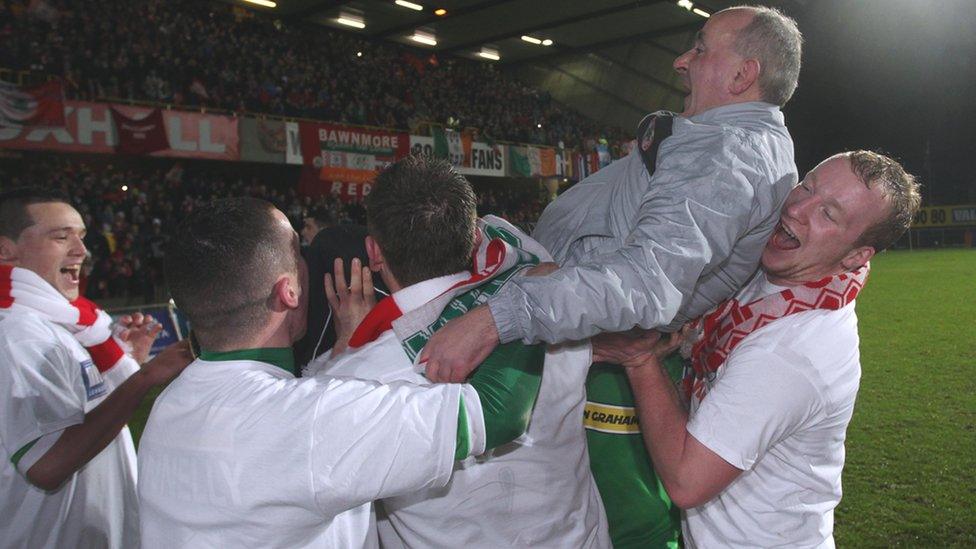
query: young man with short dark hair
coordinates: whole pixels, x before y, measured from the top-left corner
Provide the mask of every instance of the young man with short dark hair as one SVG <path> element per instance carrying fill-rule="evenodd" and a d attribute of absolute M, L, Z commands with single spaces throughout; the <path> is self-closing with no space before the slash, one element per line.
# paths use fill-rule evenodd
<path fill-rule="evenodd" d="M 351 351 L 332 361 L 313 364 L 330 374 L 388 382 L 401 381 L 427 386 L 431 383 L 414 369 L 412 361 L 431 331 L 488 297 L 508 281 L 548 256 L 542 247 L 503 220 L 490 217 L 476 223 L 476 200 L 470 184 L 447 162 L 411 156 L 396 163 L 378 176 L 366 201 L 370 234 L 366 245 L 371 264 L 393 293 L 370 312 L 352 336 Z M 590 346 L 586 342 L 546 348 L 516 342 L 501 347 L 479 367 L 501 362 L 545 362 L 542 384 L 526 438 L 499 448 L 491 455 L 459 461 L 448 486 L 421 490 L 381 500 L 387 519 L 379 521 L 380 540 L 386 546 L 487 548 L 521 546 L 593 548 L 610 547 L 604 510 L 588 467 L 588 459 L 583 428 L 584 383 L 590 362 Z M 423 318 L 424 310 L 441 311 L 440 301 L 455 295 L 450 314 Z M 517 258 L 511 269 L 493 266 Z"/>
<path fill-rule="evenodd" d="M 0 422 L 0 445 L 5 451 L 0 469 L 0 537 L 4 545 L 31 547 L 131 547 L 138 544 L 138 511 L 136 503 L 135 451 L 126 424 L 150 388 L 169 382 L 191 360 L 184 346 L 170 348 L 140 369 L 159 330 L 150 317 L 135 314 L 120 321 L 123 330 L 114 335 L 111 318 L 89 301 L 79 297 L 79 274 L 87 250 L 82 241 L 86 230 L 80 215 L 61 195 L 39 188 L 20 188 L 0 194 Z"/>

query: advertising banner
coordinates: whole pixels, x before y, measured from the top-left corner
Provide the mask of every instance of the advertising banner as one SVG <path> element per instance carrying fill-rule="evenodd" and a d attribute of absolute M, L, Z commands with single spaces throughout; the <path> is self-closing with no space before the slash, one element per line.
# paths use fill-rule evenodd
<path fill-rule="evenodd" d="M 136 120 L 144 118 L 153 108 L 73 101 L 66 101 L 64 109 L 65 127 L 0 127 L 0 148 L 36 150 L 49 150 L 63 152 L 106 153 L 116 152 L 119 141 L 111 111 L 112 107 L 126 117 Z M 162 111 L 169 148 L 151 153 L 155 156 L 231 160 L 239 160 L 238 139 L 238 120 L 234 117 L 178 111 Z"/>
<path fill-rule="evenodd" d="M 363 182 L 372 181 L 378 172 L 398 159 L 407 155 L 409 151 L 409 138 L 406 133 L 369 129 L 348 127 L 332 124 L 300 122 L 300 136 L 302 156 L 306 164 L 311 164 L 320 170 L 320 179 L 324 181 Z"/>
<path fill-rule="evenodd" d="M 311 166 L 303 166 L 298 180 L 298 192 L 303 196 L 319 197 L 325 195 L 333 196 L 344 202 L 359 202 L 368 195 L 372 187 L 372 181 L 365 182 L 343 181 L 325 180 L 321 179 L 321 170 Z"/>
<path fill-rule="evenodd" d="M 505 177 L 505 146 L 498 144 L 490 145 L 486 143 L 478 142 L 473 142 L 472 144 L 470 157 L 465 164 L 460 170 L 462 174 L 495 177 Z"/>
<path fill-rule="evenodd" d="M 240 145 L 240 156 L 243 161 L 274 163 L 284 163 L 286 159 L 286 150 L 287 142 L 286 137 L 285 122 L 278 120 L 269 120 L 250 117 L 241 117 L 239 121 Z"/>
<path fill-rule="evenodd" d="M 960 205 L 955 206 L 924 207 L 919 210 L 911 226 L 913 229 L 937 227 L 967 226 L 976 226 L 976 205 Z"/>
<path fill-rule="evenodd" d="M 462 165 L 458 166 L 458 171 L 465 175 L 473 175 L 493 177 L 504 177 L 506 173 L 506 167 L 505 150 L 507 146 L 498 144 L 492 145 L 481 142 L 470 142 L 470 151 L 464 159 Z M 437 146 L 434 137 L 409 135 L 410 154 L 436 157 Z"/>

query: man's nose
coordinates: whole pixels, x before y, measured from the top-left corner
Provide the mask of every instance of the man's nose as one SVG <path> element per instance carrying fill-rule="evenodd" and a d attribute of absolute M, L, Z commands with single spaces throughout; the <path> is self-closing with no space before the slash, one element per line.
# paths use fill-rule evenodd
<path fill-rule="evenodd" d="M 813 203 L 814 201 L 813 197 L 804 198 L 793 201 L 787 204 L 787 214 L 791 217 L 797 220 L 805 223 L 806 221 L 805 214 Z"/>
<path fill-rule="evenodd" d="M 85 245 L 81 236 L 74 236 L 72 246 L 70 251 L 73 255 L 80 256 L 85 256 L 87 253 L 87 249 Z"/>
<path fill-rule="evenodd" d="M 674 60 L 673 65 L 674 70 L 680 73 L 687 71 L 688 61 L 692 50 L 690 50 L 679 56 Z"/>

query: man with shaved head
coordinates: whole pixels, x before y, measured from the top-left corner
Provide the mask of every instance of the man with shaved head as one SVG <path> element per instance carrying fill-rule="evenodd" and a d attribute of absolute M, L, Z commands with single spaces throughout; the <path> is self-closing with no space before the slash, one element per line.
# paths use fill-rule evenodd
<path fill-rule="evenodd" d="M 658 111 L 638 124 L 637 143 L 629 155 L 578 183 L 553 202 L 542 215 L 533 237 L 546 247 L 561 267 L 548 275 L 516 279 L 481 307 L 447 325 L 431 339 L 424 353 L 428 376 L 440 380 L 461 380 L 498 344 L 513 341 L 559 343 L 638 327 L 672 330 L 730 296 L 747 281 L 755 270 L 764 244 L 775 226 L 778 210 L 797 180 L 792 143 L 781 110 L 798 85 L 802 38 L 794 21 L 767 7 L 736 7 L 713 14 L 696 37 L 693 47 L 674 61 L 674 68 L 689 91 L 682 114 Z M 650 467 L 632 465 L 642 459 L 636 418 L 627 378 L 615 367 L 595 365 L 589 374 L 587 424 L 594 473 L 608 509 L 614 546 L 654 546 L 673 541 L 676 522 L 666 517 L 671 506 Z"/>

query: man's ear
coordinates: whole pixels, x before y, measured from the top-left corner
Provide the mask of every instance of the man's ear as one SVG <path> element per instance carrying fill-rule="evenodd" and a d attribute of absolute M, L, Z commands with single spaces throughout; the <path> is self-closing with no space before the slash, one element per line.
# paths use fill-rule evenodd
<path fill-rule="evenodd" d="M 301 295 L 301 289 L 297 286 L 298 282 L 295 278 L 287 275 L 281 275 L 274 285 L 272 293 L 272 310 L 280 312 L 290 309 L 295 309 L 300 305 Z"/>
<path fill-rule="evenodd" d="M 5 263 L 15 263 L 18 259 L 19 253 L 19 249 L 15 241 L 5 236 L 0 236 L 0 262 Z"/>
<path fill-rule="evenodd" d="M 374 272 L 380 272 L 385 264 L 385 260 L 381 249 L 378 244 L 372 236 L 367 235 L 365 239 L 365 245 L 369 262 L 370 269 Z"/>
<path fill-rule="evenodd" d="M 479 229 L 479 228 L 476 222 L 474 229 L 473 228 L 474 233 L 473 244 L 473 251 L 478 249 L 482 243 L 483 239 L 483 233 Z"/>
<path fill-rule="evenodd" d="M 740 65 L 730 85 L 730 92 L 734 95 L 741 95 L 750 89 L 754 84 L 758 86 L 758 80 L 761 69 L 759 61 L 755 59 L 745 59 Z"/>
<path fill-rule="evenodd" d="M 842 259 L 841 263 L 845 270 L 845 272 L 854 270 L 864 265 L 874 256 L 876 252 L 874 248 L 870 246 L 862 246 L 852 250 Z"/>

